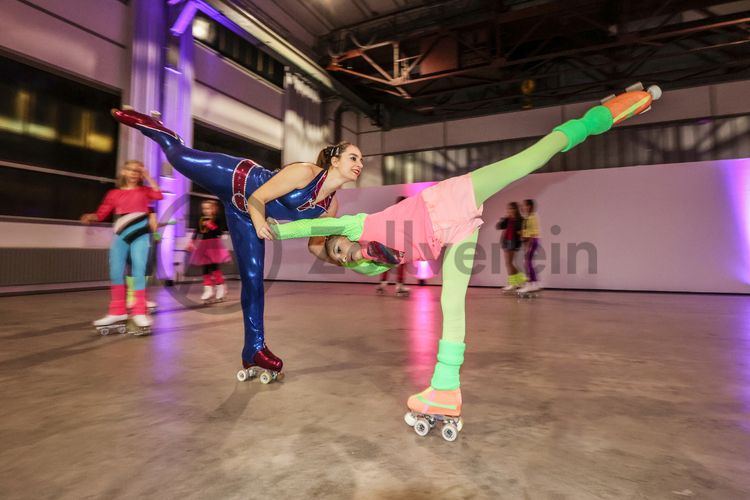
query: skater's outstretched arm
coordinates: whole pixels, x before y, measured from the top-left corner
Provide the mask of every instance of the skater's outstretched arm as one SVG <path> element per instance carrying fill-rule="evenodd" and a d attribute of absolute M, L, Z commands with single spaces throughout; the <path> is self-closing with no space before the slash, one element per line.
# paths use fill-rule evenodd
<path fill-rule="evenodd" d="M 325 248 L 325 237 L 321 237 L 315 236 L 308 239 L 308 251 L 319 259 L 333 264 L 337 264 L 328 255 Z M 336 217 L 338 212 L 338 204 L 337 197 L 334 196 L 326 214 L 321 216 L 320 218 L 327 218 Z"/>
<path fill-rule="evenodd" d="M 359 240 L 362 234 L 365 219 L 367 214 L 361 213 L 356 215 L 347 215 L 340 217 L 330 217 L 314 219 L 299 220 L 286 223 L 276 224 L 269 226 L 273 233 L 275 239 L 283 240 L 295 238 L 299 238 L 322 237 L 334 235 L 343 235 L 351 241 L 355 242 Z"/>

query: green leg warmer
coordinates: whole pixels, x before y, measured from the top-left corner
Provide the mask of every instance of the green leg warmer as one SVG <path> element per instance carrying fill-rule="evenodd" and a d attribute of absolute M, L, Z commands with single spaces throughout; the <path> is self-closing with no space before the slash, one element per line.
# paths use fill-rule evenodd
<path fill-rule="evenodd" d="M 610 111 L 606 107 L 599 105 L 589 110 L 582 118 L 570 120 L 559 126 L 553 129 L 564 133 L 569 139 L 568 145 L 561 151 L 566 152 L 584 141 L 588 136 L 601 134 L 609 130 L 613 124 L 613 119 Z"/>
<path fill-rule="evenodd" d="M 431 383 L 431 387 L 438 390 L 450 390 L 460 388 L 459 371 L 464 359 L 465 344 L 462 342 L 452 342 L 440 339 L 436 364 Z"/>
<path fill-rule="evenodd" d="M 459 370 L 463 361 L 465 330 L 465 297 L 473 266 L 478 230 L 462 241 L 447 248 L 443 259 L 442 276 L 443 282 L 441 294 L 441 307 L 443 315 L 442 336 L 439 345 L 438 354 L 431 385 L 434 389 L 443 390 L 455 389 L 459 387 Z"/>

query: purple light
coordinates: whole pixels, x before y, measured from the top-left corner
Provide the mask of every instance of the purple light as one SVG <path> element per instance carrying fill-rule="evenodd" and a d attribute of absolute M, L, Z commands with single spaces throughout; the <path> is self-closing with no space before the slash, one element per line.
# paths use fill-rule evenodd
<path fill-rule="evenodd" d="M 741 278 L 746 283 L 750 284 L 750 159 L 720 161 L 719 166 L 724 172 L 724 177 L 727 184 L 727 188 L 734 210 L 734 215 L 737 226 L 737 235 L 742 243 L 744 251 L 744 260 Z"/>
<path fill-rule="evenodd" d="M 435 182 L 422 182 L 420 183 L 416 183 L 408 184 L 404 185 L 406 190 L 405 196 L 410 197 L 415 195 L 419 193 L 428 187 L 429 187 L 437 183 Z"/>
<path fill-rule="evenodd" d="M 171 31 L 174 36 L 179 36 L 183 34 L 187 28 L 191 26 L 194 17 L 199 7 L 192 1 L 189 1 L 183 8 L 174 24 L 171 28 Z"/>

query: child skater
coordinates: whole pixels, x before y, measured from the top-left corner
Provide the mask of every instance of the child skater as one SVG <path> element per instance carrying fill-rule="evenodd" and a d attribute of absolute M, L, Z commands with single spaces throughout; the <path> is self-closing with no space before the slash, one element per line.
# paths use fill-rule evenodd
<path fill-rule="evenodd" d="M 502 230 L 501 246 L 503 250 L 508 278 L 508 285 L 502 289 L 507 292 L 514 291 L 526 281 L 526 276 L 515 267 L 514 260 L 517 252 L 521 247 L 521 236 L 523 221 L 517 202 L 512 202 L 507 205 L 506 216 L 501 219 L 497 225 L 497 229 Z"/>
<path fill-rule="evenodd" d="M 420 435 L 426 435 L 437 420 L 443 421 L 442 434 L 447 441 L 454 441 L 462 427 L 461 412 L 462 402 L 458 372 L 464 360 L 465 342 L 465 296 L 470 277 L 484 202 L 506 186 L 546 164 L 553 155 L 567 151 L 584 141 L 588 136 L 604 133 L 617 123 L 649 109 L 653 99 L 658 99 L 662 92 L 655 86 L 643 91 L 643 87 L 632 86 L 627 92 L 591 109 L 581 118 L 568 121 L 522 152 L 464 175 L 443 181 L 426 189 L 419 194 L 372 215 L 362 214 L 273 225 L 273 237 L 280 239 L 327 235 L 326 248 L 331 259 L 358 272 L 371 275 L 408 260 L 429 260 L 437 258 L 443 246 L 447 247 L 443 259 L 441 305 L 443 314 L 442 335 L 438 348 L 437 361 L 429 388 L 408 398 L 405 420 Z"/>
<path fill-rule="evenodd" d="M 528 278 L 528 282 L 518 290 L 519 294 L 528 294 L 537 292 L 541 289 L 533 263 L 534 256 L 539 246 L 539 239 L 540 233 L 535 201 L 531 199 L 526 199 L 523 203 L 523 213 L 524 217 L 521 235 L 524 247 L 524 259 L 526 274 Z"/>
<path fill-rule="evenodd" d="M 193 236 L 186 249 L 189 252 L 193 252 L 189 264 L 203 266 L 203 293 L 200 299 L 205 303 L 209 303 L 213 297 L 218 302 L 225 300 L 226 293 L 224 277 L 218 265 L 230 261 L 231 257 L 221 240 L 223 233 L 220 227 L 218 216 L 218 204 L 214 199 L 202 201 L 201 206 L 202 214 L 198 222 Z"/>
<path fill-rule="evenodd" d="M 135 160 L 128 160 L 123 166 L 117 181 L 117 188 L 109 191 L 95 213 L 84 214 L 80 221 L 87 224 L 104 220 L 114 212 L 114 235 L 109 256 L 111 287 L 111 299 L 107 315 L 92 323 L 103 336 L 114 330 L 125 333 L 127 317 L 126 302 L 125 267 L 129 254 L 131 260 L 135 299 L 132 312 L 132 320 L 136 327 L 135 335 L 150 335 L 152 320 L 147 314 L 146 289 L 146 265 L 150 248 L 149 204 L 154 200 L 161 200 L 163 196 L 158 186 L 145 169 L 142 162 Z M 144 180 L 148 183 L 149 187 L 143 185 Z"/>

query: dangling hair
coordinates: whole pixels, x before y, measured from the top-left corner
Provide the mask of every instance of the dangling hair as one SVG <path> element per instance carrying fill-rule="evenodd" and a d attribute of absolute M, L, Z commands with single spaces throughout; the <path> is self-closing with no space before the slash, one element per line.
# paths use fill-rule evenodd
<path fill-rule="evenodd" d="M 321 168 L 326 169 L 330 166 L 333 157 L 340 157 L 343 152 L 352 144 L 346 141 L 343 141 L 333 146 L 328 146 L 322 149 L 319 154 L 315 163 Z"/>

